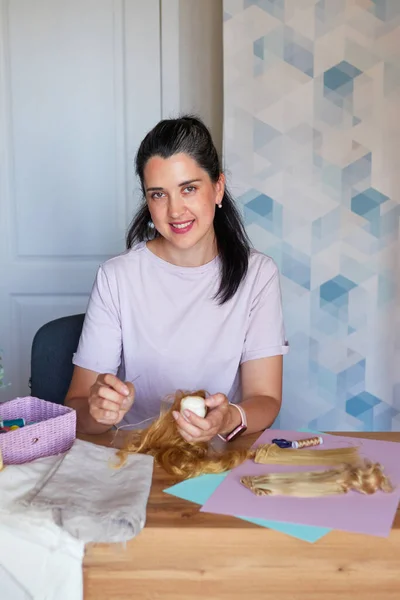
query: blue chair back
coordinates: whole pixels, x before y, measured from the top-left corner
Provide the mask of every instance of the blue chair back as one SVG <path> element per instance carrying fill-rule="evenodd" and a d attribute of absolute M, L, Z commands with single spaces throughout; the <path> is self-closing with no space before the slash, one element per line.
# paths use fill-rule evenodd
<path fill-rule="evenodd" d="M 31 354 L 31 373 L 30 384 L 32 396 L 63 405 L 71 381 L 73 370 L 72 356 L 77 349 L 85 315 L 78 314 L 57 319 L 43 325 L 37 332 L 33 340 Z"/>

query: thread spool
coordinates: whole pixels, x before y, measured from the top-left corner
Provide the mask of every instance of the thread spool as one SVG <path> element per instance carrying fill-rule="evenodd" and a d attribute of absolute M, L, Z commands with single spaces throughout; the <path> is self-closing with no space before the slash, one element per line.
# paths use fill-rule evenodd
<path fill-rule="evenodd" d="M 323 444 L 323 440 L 321 436 L 317 436 L 315 437 L 306 439 L 292 442 L 292 448 L 298 449 L 312 447 L 318 446 Z"/>

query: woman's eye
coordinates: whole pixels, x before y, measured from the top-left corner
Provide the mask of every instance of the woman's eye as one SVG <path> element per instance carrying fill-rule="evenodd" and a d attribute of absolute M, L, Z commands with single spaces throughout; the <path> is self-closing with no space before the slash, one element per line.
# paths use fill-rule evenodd
<path fill-rule="evenodd" d="M 187 193 L 191 193 L 195 191 L 197 189 L 193 186 L 186 186 L 188 187 L 184 188 L 184 192 Z"/>
<path fill-rule="evenodd" d="M 156 199 L 155 200 L 163 198 L 164 194 L 163 192 L 155 192 L 151 195 L 152 199 Z"/>

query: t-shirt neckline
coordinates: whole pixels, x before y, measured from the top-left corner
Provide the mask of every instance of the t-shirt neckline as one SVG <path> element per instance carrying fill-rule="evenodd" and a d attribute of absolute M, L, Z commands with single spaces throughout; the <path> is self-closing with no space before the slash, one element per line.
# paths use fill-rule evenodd
<path fill-rule="evenodd" d="M 218 255 L 213 259 L 207 263 L 196 267 L 184 266 L 179 266 L 169 262 L 161 258 L 152 252 L 148 247 L 146 242 L 142 242 L 141 245 L 143 250 L 148 258 L 166 270 L 170 271 L 172 273 L 181 273 L 189 275 L 201 274 L 205 272 L 214 270 L 218 265 L 219 259 Z"/>

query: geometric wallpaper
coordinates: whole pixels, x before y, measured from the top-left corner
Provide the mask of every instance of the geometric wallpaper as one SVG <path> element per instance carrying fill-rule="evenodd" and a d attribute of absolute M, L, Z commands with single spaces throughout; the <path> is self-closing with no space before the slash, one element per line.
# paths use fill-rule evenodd
<path fill-rule="evenodd" d="M 291 350 L 285 358 L 283 406 L 275 427 L 290 429 L 306 426 L 322 430 L 342 430 L 359 431 L 400 430 L 400 236 L 400 0 L 224 0 L 224 161 L 228 182 L 244 213 L 247 229 L 254 246 L 274 259 L 280 269 L 286 331 Z"/>

